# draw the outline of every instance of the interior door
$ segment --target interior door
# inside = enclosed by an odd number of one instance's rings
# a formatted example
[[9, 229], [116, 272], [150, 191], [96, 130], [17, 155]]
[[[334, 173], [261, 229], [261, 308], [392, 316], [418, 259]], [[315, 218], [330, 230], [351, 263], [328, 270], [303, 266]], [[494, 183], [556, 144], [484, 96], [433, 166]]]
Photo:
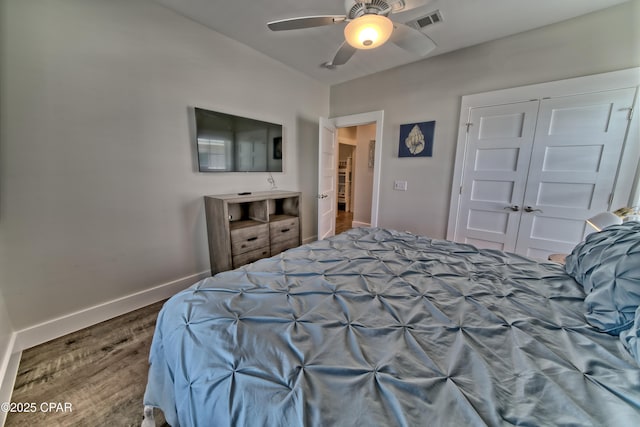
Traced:
[[337, 130], [331, 121], [325, 118], [320, 118], [319, 151], [318, 205], [318, 240], [324, 239], [335, 234], [336, 196], [336, 158]]
[[587, 232], [585, 220], [598, 213], [609, 210], [619, 162], [628, 124], [629, 107], [633, 105], [635, 88], [616, 90], [547, 99], [542, 99], [537, 121], [535, 142], [532, 153], [530, 170], [526, 188], [516, 252], [528, 256], [544, 259], [551, 253], [569, 253], [577, 243], [581, 241]]
[[470, 243], [480, 247], [511, 251], [515, 250], [516, 240], [534, 134], [538, 104], [538, 100], [495, 106], [472, 108], [468, 122], [467, 140], [459, 207], [455, 237], [456, 241]]

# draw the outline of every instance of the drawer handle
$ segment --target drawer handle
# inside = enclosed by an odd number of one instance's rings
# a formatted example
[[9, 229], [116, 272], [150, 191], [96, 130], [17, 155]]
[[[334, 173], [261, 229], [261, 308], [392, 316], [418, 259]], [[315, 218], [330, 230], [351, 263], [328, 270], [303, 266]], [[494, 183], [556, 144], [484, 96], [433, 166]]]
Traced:
[[291, 230], [288, 228], [286, 229], [282, 229], [281, 232], [284, 233], [288, 232]]
[[250, 237], [252, 238], [248, 238], [247, 241], [249, 242], [254, 241], [258, 239], [258, 237]]

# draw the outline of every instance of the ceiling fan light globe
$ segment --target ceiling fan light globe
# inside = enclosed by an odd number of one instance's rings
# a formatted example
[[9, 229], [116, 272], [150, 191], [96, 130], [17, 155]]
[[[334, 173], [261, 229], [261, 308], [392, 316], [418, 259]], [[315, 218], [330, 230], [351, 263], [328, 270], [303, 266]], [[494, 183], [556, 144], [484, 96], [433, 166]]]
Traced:
[[355, 19], [349, 22], [344, 31], [345, 38], [348, 43], [355, 48], [360, 49], [372, 49], [380, 46], [388, 41], [393, 31], [393, 24], [391, 20], [385, 16], [373, 14], [366, 14]]

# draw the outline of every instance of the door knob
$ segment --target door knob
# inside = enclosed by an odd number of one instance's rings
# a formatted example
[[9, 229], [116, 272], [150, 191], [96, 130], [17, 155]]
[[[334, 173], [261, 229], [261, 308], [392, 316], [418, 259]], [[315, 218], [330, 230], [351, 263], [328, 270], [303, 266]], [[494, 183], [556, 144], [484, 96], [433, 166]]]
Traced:
[[328, 197], [328, 195], [323, 193], [323, 194], [318, 195], [318, 199], [324, 199]]
[[541, 209], [533, 208], [530, 206], [526, 206], [524, 209], [524, 211], [529, 213], [532, 212], [538, 212], [543, 213], [543, 211]]
[[505, 207], [502, 209], [509, 209], [515, 212], [518, 212], [520, 209], [518, 205], [513, 205]]

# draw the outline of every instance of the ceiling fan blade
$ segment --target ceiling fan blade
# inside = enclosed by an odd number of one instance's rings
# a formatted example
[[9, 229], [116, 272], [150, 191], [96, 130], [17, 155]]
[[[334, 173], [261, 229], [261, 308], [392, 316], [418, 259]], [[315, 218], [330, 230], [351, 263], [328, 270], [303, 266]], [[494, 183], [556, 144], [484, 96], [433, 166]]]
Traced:
[[266, 26], [273, 31], [300, 29], [330, 25], [336, 23], [343, 22], [347, 19], [345, 15], [323, 15], [321, 16], [314, 16], [291, 18], [269, 22]]
[[390, 41], [405, 50], [422, 57], [425, 56], [438, 46], [433, 41], [433, 40], [423, 33], [406, 25], [398, 23], [394, 23], [394, 30], [390, 39]]
[[335, 66], [342, 65], [346, 63], [354, 54], [358, 50], [350, 45], [345, 41], [340, 47], [334, 56], [334, 57], [330, 63]]

